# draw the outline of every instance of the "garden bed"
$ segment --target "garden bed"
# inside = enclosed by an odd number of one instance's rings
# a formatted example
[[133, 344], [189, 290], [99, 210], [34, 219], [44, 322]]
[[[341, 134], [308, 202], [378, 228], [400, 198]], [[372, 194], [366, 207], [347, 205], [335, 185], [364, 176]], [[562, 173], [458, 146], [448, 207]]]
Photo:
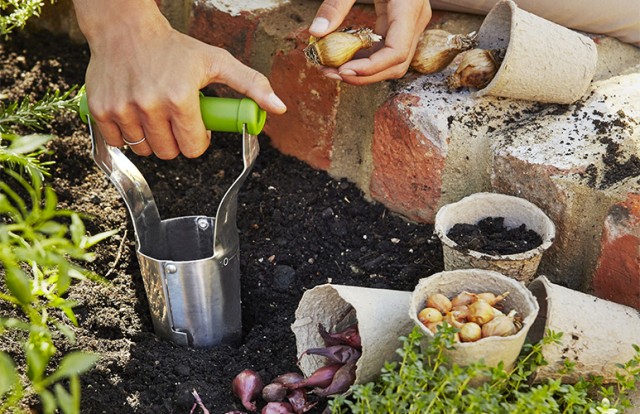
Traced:
[[[409, 223], [379, 205], [368, 202], [354, 184], [333, 178], [271, 148], [268, 137], [260, 136], [261, 152], [253, 169], [239, 193], [238, 226], [240, 232], [243, 339], [239, 347], [222, 346], [210, 349], [185, 349], [154, 336], [135, 250], [134, 234], [126, 208], [118, 193], [91, 159], [87, 127], [71, 114], [56, 119], [50, 132], [60, 137], [51, 142], [49, 158], [56, 161], [49, 182], [58, 194], [60, 205], [89, 215], [86, 225], [91, 234], [118, 228], [120, 233], [95, 248], [97, 259], [87, 267], [109, 280], [107, 285], [85, 282], [73, 286], [68, 297], [79, 302], [76, 312], [78, 316], [77, 343], [71, 347], [59, 343], [60, 350], [81, 349], [102, 355], [96, 367], [82, 378], [82, 413], [188, 413], [194, 402], [191, 392], [194, 388], [212, 413], [221, 413], [242, 408], [231, 392], [232, 377], [248, 367], [261, 373], [265, 381], [296, 368], [295, 338], [290, 328], [298, 302], [305, 290], [324, 283], [330, 283], [412, 291], [419, 279], [443, 269], [440, 243], [432, 232], [432, 226]], [[213, 145], [200, 159], [161, 161], [154, 158], [140, 159], [128, 153], [150, 183], [163, 218], [200, 214], [214, 216], [219, 200], [241, 168], [240, 141], [236, 134], [214, 134]], [[28, 96], [40, 98], [47, 89], [65, 89], [82, 82], [89, 55], [87, 48], [47, 34], [19, 35], [0, 45], [0, 93], [3, 99], [13, 100]], [[21, 352], [17, 345], [5, 340], [0, 348], [18, 356]]]

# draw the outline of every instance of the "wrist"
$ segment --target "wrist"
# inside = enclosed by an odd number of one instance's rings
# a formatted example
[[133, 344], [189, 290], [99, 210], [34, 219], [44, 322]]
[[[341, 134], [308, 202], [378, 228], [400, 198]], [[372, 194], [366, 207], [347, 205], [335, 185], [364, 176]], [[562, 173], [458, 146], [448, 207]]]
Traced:
[[102, 41], [108, 42], [114, 39], [131, 32], [148, 33], [166, 27], [171, 27], [164, 17], [153, 0], [73, 0], [74, 6], [79, 27], [92, 48]]

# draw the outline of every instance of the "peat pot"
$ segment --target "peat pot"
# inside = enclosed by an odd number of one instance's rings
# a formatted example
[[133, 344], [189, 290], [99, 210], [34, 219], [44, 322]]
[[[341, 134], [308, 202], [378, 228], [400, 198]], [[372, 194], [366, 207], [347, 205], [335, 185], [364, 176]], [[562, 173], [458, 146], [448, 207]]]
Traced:
[[[444, 266], [445, 270], [452, 270], [469, 268], [493, 270], [525, 283], [531, 282], [534, 278], [543, 254], [552, 244], [555, 238], [555, 225], [543, 211], [532, 203], [522, 198], [496, 193], [477, 193], [466, 197], [454, 203], [443, 206], [436, 214], [434, 229], [443, 246]], [[526, 228], [535, 231], [542, 239], [542, 244], [535, 248], [521, 253], [504, 255], [493, 255], [464, 248], [447, 236], [448, 232], [457, 223], [476, 224], [486, 217], [503, 217], [505, 226], [509, 228], [515, 228], [524, 224]]]
[[[541, 340], [545, 332], [549, 330], [562, 333], [561, 343], [543, 346], [542, 353], [549, 365], [538, 367], [535, 376], [535, 380], [559, 379], [566, 383], [576, 383], [580, 377], [586, 378], [590, 375], [602, 376], [605, 383], [611, 383], [616, 381], [617, 364], [624, 364], [635, 356], [633, 345], [640, 345], [640, 314], [636, 309], [551, 283], [545, 276], [539, 276], [528, 286], [539, 302], [540, 312], [530, 331], [530, 339], [533, 343]], [[570, 373], [563, 373], [564, 359], [575, 363], [575, 369]]]
[[479, 48], [504, 50], [504, 58], [495, 76], [486, 87], [475, 92], [475, 96], [488, 95], [550, 103], [568, 104], [577, 101], [585, 94], [595, 73], [597, 60], [597, 51], [595, 43], [588, 37], [518, 8], [515, 2], [509, 0], [498, 2], [484, 19], [477, 36]]
[[[308, 348], [320, 348], [326, 346], [318, 332], [318, 324], [322, 324], [330, 333], [357, 322], [362, 344], [362, 353], [356, 364], [356, 384], [370, 382], [380, 375], [380, 371], [386, 361], [398, 360], [398, 356], [395, 351], [402, 346], [399, 337], [409, 335], [414, 324], [407, 314], [411, 292], [338, 285], [323, 284], [305, 292], [295, 313], [295, 321], [292, 326], [296, 339], [298, 357]], [[313, 355], [303, 355], [298, 366], [306, 377], [317, 369], [325, 365], [325, 358]]]
[[430, 294], [440, 293], [451, 299], [463, 291], [472, 293], [491, 292], [497, 295], [510, 292], [501, 303], [505, 314], [512, 310], [516, 311], [518, 316], [522, 319], [522, 326], [516, 334], [503, 337], [486, 337], [474, 342], [465, 342], [457, 343], [454, 349], [446, 351], [451, 363], [465, 366], [483, 360], [487, 366], [494, 367], [503, 361], [505, 369], [511, 369], [521, 351], [528, 332], [539, 311], [538, 303], [530, 291], [521, 283], [494, 271], [479, 269], [460, 269], [462, 270], [444, 271], [421, 279], [412, 294], [409, 307], [409, 316], [415, 325], [419, 326], [424, 335], [424, 341], [430, 341], [435, 335], [419, 321], [417, 315], [425, 306], [426, 300]]

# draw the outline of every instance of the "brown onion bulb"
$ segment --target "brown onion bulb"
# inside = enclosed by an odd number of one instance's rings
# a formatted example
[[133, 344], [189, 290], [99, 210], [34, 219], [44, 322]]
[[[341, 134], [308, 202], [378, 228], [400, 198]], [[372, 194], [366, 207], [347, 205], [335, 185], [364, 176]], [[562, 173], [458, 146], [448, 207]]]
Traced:
[[453, 307], [469, 305], [470, 304], [476, 300], [476, 295], [472, 293], [465, 291], [463, 291], [451, 300], [452, 306]]
[[504, 293], [500, 295], [495, 295], [494, 293], [490, 292], [485, 292], [477, 294], [477, 300], [483, 300], [493, 306], [494, 306], [506, 298], [509, 294], [508, 290], [507, 292]]
[[429, 323], [438, 322], [443, 320], [443, 317], [440, 311], [434, 308], [427, 307], [423, 309], [418, 313], [417, 317], [419, 321], [425, 325]]
[[468, 87], [481, 89], [488, 85], [496, 74], [500, 65], [497, 60], [492, 51], [481, 49], [471, 49], [461, 54], [462, 58], [458, 67], [454, 73], [450, 75], [447, 79], [448, 86], [452, 89], [457, 89], [463, 87]]
[[464, 323], [459, 320], [453, 312], [448, 312], [445, 316], [443, 320], [445, 322], [451, 326], [455, 328], [456, 328], [460, 329]]
[[477, 324], [473, 322], [468, 322], [463, 325], [460, 329], [460, 338], [462, 342], [474, 342], [478, 340], [482, 337], [482, 331], [481, 327]]
[[433, 308], [437, 309], [440, 313], [444, 314], [452, 309], [452, 305], [450, 300], [444, 295], [440, 293], [430, 294], [426, 302], [426, 307]]
[[331, 33], [319, 39], [312, 36], [307, 47], [304, 50], [305, 55], [310, 62], [329, 67], [338, 67], [352, 59], [356, 52], [364, 48], [370, 48], [374, 43], [382, 40], [381, 36], [374, 34], [372, 30], [367, 28], [360, 29], [341, 31]]
[[489, 303], [479, 300], [468, 305], [469, 313], [468, 320], [477, 324], [482, 325], [488, 322], [493, 319], [495, 315], [494, 309]]
[[474, 32], [468, 35], [456, 34], [452, 34], [444, 30], [438, 29], [428, 29], [423, 32], [418, 42], [410, 67], [416, 71], [425, 74], [439, 72], [448, 66], [458, 54], [473, 47], [477, 44]]
[[469, 314], [469, 310], [467, 305], [463, 305], [461, 306], [457, 306], [452, 308], [451, 310], [452, 314], [456, 317], [456, 319], [460, 321], [464, 321], [468, 318]]
[[426, 328], [434, 334], [437, 332], [439, 326], [442, 325], [443, 321], [438, 321], [440, 322], [434, 322], [426, 324]]
[[513, 310], [507, 315], [498, 316], [493, 319], [482, 326], [482, 337], [497, 336], [508, 336], [517, 333], [518, 329], [517, 325], [514, 322], [514, 318], [517, 311]]

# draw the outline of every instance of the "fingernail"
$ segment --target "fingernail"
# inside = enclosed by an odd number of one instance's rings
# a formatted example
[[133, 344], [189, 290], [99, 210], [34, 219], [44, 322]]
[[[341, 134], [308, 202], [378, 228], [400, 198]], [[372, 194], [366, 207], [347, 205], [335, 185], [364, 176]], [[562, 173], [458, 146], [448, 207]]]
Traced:
[[276, 107], [280, 109], [286, 109], [286, 105], [283, 102], [275, 93], [271, 93], [268, 98], [271, 104]]
[[321, 33], [323, 33], [327, 31], [329, 26], [329, 21], [325, 18], [320, 17], [316, 17], [313, 21], [309, 29], [310, 32]]
[[344, 76], [356, 76], [357, 74], [356, 72], [350, 69], [346, 69], [339, 72], [339, 75]]
[[325, 77], [331, 79], [339, 81], [341, 81], [343, 80], [341, 76], [335, 73], [331, 72], [331, 73], [324, 74]]

